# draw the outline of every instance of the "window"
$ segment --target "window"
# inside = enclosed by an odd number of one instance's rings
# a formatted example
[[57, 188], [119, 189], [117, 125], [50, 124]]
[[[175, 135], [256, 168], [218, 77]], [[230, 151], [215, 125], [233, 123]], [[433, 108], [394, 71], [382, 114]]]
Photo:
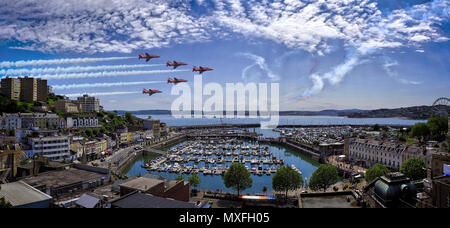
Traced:
[[446, 203], [446, 207], [449, 208], [450, 208], [450, 192], [448, 195], [447, 193]]

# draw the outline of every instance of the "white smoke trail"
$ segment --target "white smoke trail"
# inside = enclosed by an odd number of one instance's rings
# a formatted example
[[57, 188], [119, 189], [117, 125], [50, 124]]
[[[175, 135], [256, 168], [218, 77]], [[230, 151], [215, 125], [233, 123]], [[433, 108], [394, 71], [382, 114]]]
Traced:
[[48, 80], [53, 79], [63, 79], [84, 78], [90, 78], [109, 77], [130, 76], [136, 75], [157, 74], [168, 73], [185, 72], [190, 70], [155, 70], [153, 71], [115, 71], [93, 72], [79, 73], [57, 74], [51, 74], [35, 75], [35, 77]]
[[122, 86], [140, 85], [153, 84], [165, 83], [165, 81], [140, 81], [138, 82], [124, 82], [104, 83], [94, 83], [78, 84], [62, 85], [58, 85], [52, 86], [54, 90], [72, 89], [87, 88], [107, 87]]
[[398, 76], [398, 72], [392, 70], [391, 68], [399, 65], [399, 63], [398, 62], [387, 57], [385, 57], [385, 62], [383, 65], [383, 67], [386, 72], [390, 77], [403, 84], [415, 85], [419, 85], [423, 83], [422, 82], [414, 81], [405, 79]]
[[254, 63], [253, 64], [248, 66], [243, 70], [242, 75], [242, 79], [247, 80], [248, 77], [247, 76], [248, 70], [250, 70], [250, 68], [257, 66], [266, 73], [269, 78], [273, 81], [277, 81], [281, 78], [275, 74], [274, 74], [268, 66], [265, 59], [263, 57], [249, 53], [237, 53], [236, 55], [245, 57], [254, 61]]
[[134, 65], [111, 65], [89, 66], [82, 67], [82, 66], [67, 67], [45, 68], [20, 69], [4, 69], [0, 70], [0, 74], [5, 75], [27, 75], [32, 76], [38, 74], [52, 74], [69, 73], [76, 72], [99, 71], [115, 70], [132, 69], [139, 68], [152, 67], [165, 66], [165, 64], [153, 64], [149, 65], [141, 64]]
[[324, 80], [327, 80], [333, 85], [339, 84], [346, 75], [357, 66], [365, 62], [360, 60], [364, 56], [374, 52], [376, 49], [360, 47], [359, 49], [352, 51], [348, 51], [346, 60], [341, 64], [337, 66], [329, 72], [328, 72], [321, 76], [317, 74], [313, 74], [309, 77], [312, 79], [313, 85], [310, 89], [308, 89], [302, 94], [301, 98], [307, 98], [311, 96], [319, 93], [323, 90], [324, 86]]
[[70, 97], [80, 97], [84, 95], [95, 96], [104, 96], [121, 95], [136, 94], [140, 94], [140, 92], [96, 92], [92, 93], [83, 93], [67, 94], [63, 94], [63, 96]]
[[134, 57], [108, 57], [104, 58], [79, 58], [63, 59], [41, 60], [30, 60], [24, 61], [24, 60], [12, 62], [10, 61], [6, 61], [0, 62], [0, 67], [3, 68], [17, 67], [32, 66], [52, 65], [61, 64], [67, 64], [84, 63], [88, 63], [106, 61], [122, 60], [136, 58]]

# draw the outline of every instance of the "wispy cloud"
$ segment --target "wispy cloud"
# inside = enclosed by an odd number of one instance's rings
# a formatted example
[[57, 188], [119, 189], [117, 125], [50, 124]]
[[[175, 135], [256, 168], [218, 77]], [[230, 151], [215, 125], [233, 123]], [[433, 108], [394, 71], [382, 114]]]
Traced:
[[186, 72], [190, 70], [154, 70], [152, 71], [115, 71], [93, 72], [77, 73], [55, 74], [49, 74], [35, 75], [35, 77], [39, 77], [40, 78], [49, 80], [54, 79], [63, 79], [84, 78], [90, 78], [111, 77], [129, 76], [140, 75], [161, 74], [167, 73]]
[[403, 84], [415, 85], [419, 85], [423, 83], [422, 82], [414, 81], [399, 77], [398, 72], [394, 71], [392, 68], [399, 65], [398, 61], [390, 59], [391, 58], [385, 57], [385, 62], [383, 65], [383, 67], [386, 72], [390, 77]]
[[265, 73], [269, 79], [273, 81], [277, 81], [280, 79], [278, 75], [274, 74], [270, 68], [268, 66], [265, 59], [262, 57], [254, 54], [248, 53], [237, 53], [236, 55], [244, 57], [254, 61], [254, 63], [248, 66], [242, 71], [242, 75], [241, 76], [243, 80], [248, 80], [249, 76], [248, 75], [249, 70], [254, 67], [257, 67]]
[[89, 66], [81, 66], [65, 67], [47, 68], [17, 69], [4, 69], [0, 70], [0, 74], [5, 75], [29, 75], [31, 76], [41, 74], [54, 74], [67, 73], [76, 72], [99, 71], [118, 70], [129, 69], [133, 69], [151, 67], [165, 66], [165, 64], [138, 64], [134, 65], [111, 65]]
[[96, 62], [107, 61], [122, 60], [136, 58], [134, 57], [107, 57], [105, 58], [67, 58], [63, 59], [41, 60], [37, 60], [17, 61], [13, 62], [9, 61], [6, 61], [0, 62], [0, 67], [3, 68], [17, 67], [32, 66], [53, 65], [71, 64], [86, 63], [91, 63]]
[[124, 82], [104, 83], [93, 83], [77, 84], [57, 85], [52, 86], [54, 90], [72, 89], [87, 88], [107, 87], [127, 86], [140, 85], [154, 84], [158, 84], [165, 83], [165, 81], [140, 81], [138, 82]]

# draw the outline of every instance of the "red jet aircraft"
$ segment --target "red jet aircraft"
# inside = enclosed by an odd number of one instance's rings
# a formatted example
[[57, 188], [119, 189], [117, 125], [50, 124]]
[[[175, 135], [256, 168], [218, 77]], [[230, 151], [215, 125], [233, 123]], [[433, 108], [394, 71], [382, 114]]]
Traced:
[[194, 66], [193, 71], [193, 72], [197, 72], [196, 71], [200, 73], [198, 74], [201, 74], [206, 71], [212, 71], [213, 69], [205, 67], [199, 66], [201, 67], [198, 67]]
[[173, 61], [173, 63], [169, 61], [168, 61], [166, 65], [168, 67], [175, 67], [172, 69], [175, 69], [179, 67], [179, 66], [183, 66], [188, 65], [188, 64], [181, 62]]
[[146, 59], [146, 62], [150, 61], [152, 58], [159, 58], [160, 56], [150, 54], [146, 53], [145, 52], [145, 56], [144, 54], [140, 54], [139, 57], [139, 59]]
[[162, 93], [162, 91], [156, 90], [148, 90], [144, 88], [143, 90], [143, 94], [149, 94], [149, 96], [151, 96], [157, 93]]
[[172, 83], [176, 85], [176, 84], [184, 82], [187, 82], [187, 80], [174, 78], [175, 79], [169, 78], [168, 81], [168, 83]]

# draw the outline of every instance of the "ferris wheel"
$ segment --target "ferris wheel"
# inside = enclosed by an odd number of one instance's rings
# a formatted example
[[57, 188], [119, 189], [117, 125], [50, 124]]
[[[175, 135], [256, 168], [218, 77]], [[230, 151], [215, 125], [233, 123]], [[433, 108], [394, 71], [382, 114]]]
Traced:
[[440, 97], [442, 98], [439, 98], [433, 103], [434, 111], [437, 114], [441, 115], [448, 116], [448, 110], [450, 106], [450, 99], [445, 97]]
[[450, 99], [445, 97], [444, 97], [437, 99], [433, 104], [433, 106], [439, 106], [441, 105], [446, 106], [450, 106]]

